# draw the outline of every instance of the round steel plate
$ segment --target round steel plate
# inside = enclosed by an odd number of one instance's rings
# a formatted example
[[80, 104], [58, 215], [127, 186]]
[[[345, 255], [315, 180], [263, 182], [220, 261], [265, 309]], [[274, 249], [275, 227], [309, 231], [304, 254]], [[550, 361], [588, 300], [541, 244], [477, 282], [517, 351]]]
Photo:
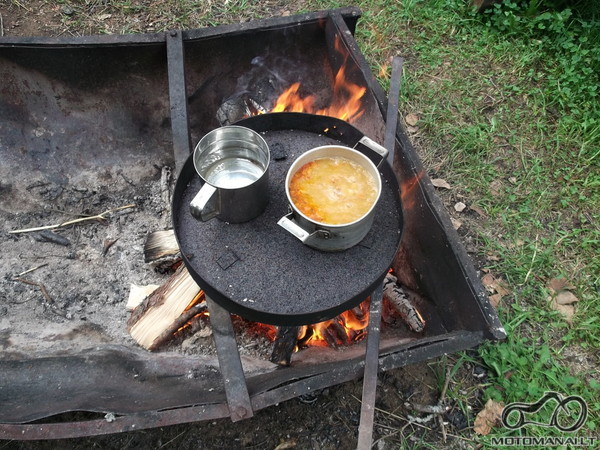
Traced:
[[264, 213], [254, 220], [240, 224], [230, 224], [215, 218], [205, 223], [194, 219], [189, 211], [189, 203], [201, 187], [201, 181], [194, 170], [191, 156], [185, 164], [176, 185], [173, 206], [173, 217], [175, 232], [184, 261], [191, 275], [208, 296], [227, 310], [250, 320], [276, 325], [300, 325], [321, 322], [357, 305], [366, 298], [383, 279], [389, 268], [399, 245], [402, 226], [401, 205], [396, 178], [386, 161], [381, 165], [383, 188], [371, 230], [359, 244], [347, 250], [333, 253], [322, 252], [308, 247], [277, 225], [277, 221], [288, 212], [284, 183], [287, 170], [299, 155], [314, 147], [332, 144], [355, 145], [346, 138], [337, 139], [323, 133], [301, 129], [260, 129], [273, 126], [263, 119], [256, 121], [251, 120], [241, 123], [262, 133], [271, 150], [271, 164], [269, 170], [269, 203]]

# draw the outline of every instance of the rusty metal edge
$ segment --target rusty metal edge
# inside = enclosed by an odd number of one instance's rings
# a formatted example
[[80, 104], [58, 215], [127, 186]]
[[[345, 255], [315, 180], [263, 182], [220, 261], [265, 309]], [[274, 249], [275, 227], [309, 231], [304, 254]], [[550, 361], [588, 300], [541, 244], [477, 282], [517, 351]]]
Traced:
[[[151, 411], [113, 417], [108, 416], [103, 419], [56, 423], [16, 424], [0, 424], [0, 440], [15, 440], [22, 441], [66, 439], [113, 434], [167, 426], [226, 418], [230, 416], [228, 404], [220, 403], [177, 408], [161, 411]], [[413, 342], [402, 346], [402, 348], [379, 357], [378, 365], [381, 371], [390, 370], [437, 357], [446, 354], [468, 349], [484, 341], [482, 332], [459, 331], [429, 338], [422, 342]], [[252, 409], [256, 411], [312, 392], [356, 379], [364, 374], [364, 362], [357, 364], [315, 375], [251, 396]], [[425, 355], [421, 350], [427, 346]]]
[[241, 363], [240, 356], [235, 337], [235, 333], [231, 319], [231, 314], [207, 296], [206, 300], [210, 314], [211, 324], [213, 331], [213, 337], [217, 351], [217, 355], [224, 386], [231, 419], [233, 422], [252, 417], [253, 412], [245, 376]]
[[173, 147], [176, 173], [179, 174], [191, 151], [191, 142], [189, 130], [189, 124], [187, 104], [188, 104], [187, 96], [185, 72], [184, 46], [181, 31], [172, 31], [167, 34], [166, 39], [170, 111]]
[[357, 449], [371, 449], [374, 420], [375, 407], [377, 383], [379, 364], [379, 350], [382, 308], [383, 286], [379, 285], [371, 295], [369, 320], [366, 349], [364, 362], [365, 362], [359, 426], [358, 444]]
[[[354, 29], [356, 22], [362, 13], [358, 7], [344, 7], [331, 10], [325, 10], [288, 16], [254, 20], [248, 22], [207, 27], [181, 31], [184, 40], [192, 40], [235, 35], [253, 31], [275, 29], [317, 22], [325, 19], [332, 13], [340, 14], [347, 22], [347, 26]], [[72, 47], [128, 45], [140, 45], [165, 44], [166, 36], [172, 30], [168, 30], [164, 32], [152, 33], [74, 36], [61, 36], [57, 37], [41, 36], [14, 37], [8, 36], [0, 37], [0, 47], [37, 47], [41, 46], [58, 47]]]
[[[497, 312], [492, 306], [473, 264], [461, 242], [458, 232], [454, 229], [447, 211], [435, 191], [419, 157], [414, 149], [401, 120], [398, 119], [395, 136], [404, 156], [408, 160], [408, 164], [415, 176], [419, 173], [424, 174], [418, 181], [419, 187], [428, 201], [428, 205], [447, 238], [450, 247], [456, 258], [480, 309], [480, 317], [487, 327], [481, 330], [487, 340], [501, 340], [506, 338], [506, 332], [500, 321]], [[362, 71], [369, 89], [373, 94], [378, 104], [382, 117], [386, 117], [388, 109], [388, 100], [384, 91], [372, 72], [368, 63], [364, 56], [360, 51], [352, 33], [348, 30], [346, 22], [338, 14], [332, 14], [332, 22], [336, 26], [346, 45], [352, 52], [351, 56]]]

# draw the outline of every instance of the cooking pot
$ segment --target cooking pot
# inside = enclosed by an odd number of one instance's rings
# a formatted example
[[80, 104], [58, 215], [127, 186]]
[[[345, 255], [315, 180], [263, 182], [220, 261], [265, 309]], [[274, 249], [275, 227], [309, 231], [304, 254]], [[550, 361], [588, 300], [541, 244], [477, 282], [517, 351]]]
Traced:
[[[296, 159], [288, 171], [285, 182], [286, 195], [292, 211], [280, 219], [278, 224], [297, 238], [303, 243], [315, 249], [325, 251], [338, 251], [345, 250], [357, 244], [364, 238], [371, 228], [373, 221], [375, 209], [381, 194], [382, 182], [377, 168], [373, 162], [362, 153], [354, 149], [340, 145], [326, 145], [309, 150]], [[290, 184], [295, 174], [305, 165], [322, 158], [343, 158], [357, 164], [366, 171], [369, 176], [375, 181], [376, 197], [368, 210], [361, 216], [351, 222], [339, 224], [333, 224], [317, 221], [305, 214], [295, 203], [290, 192]], [[382, 147], [374, 146], [383, 161], [387, 155], [387, 151]]]

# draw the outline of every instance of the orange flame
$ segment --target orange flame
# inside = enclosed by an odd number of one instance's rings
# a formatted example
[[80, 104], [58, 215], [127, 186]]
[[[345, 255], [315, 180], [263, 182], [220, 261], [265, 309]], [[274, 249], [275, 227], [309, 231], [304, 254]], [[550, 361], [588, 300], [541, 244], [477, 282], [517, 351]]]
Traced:
[[348, 80], [346, 74], [348, 57], [348, 53], [343, 51], [338, 37], [335, 43], [336, 50], [340, 53], [345, 53], [344, 62], [335, 75], [332, 90], [332, 101], [329, 106], [321, 109], [315, 107], [316, 99], [314, 95], [307, 95], [303, 97], [300, 93], [301, 84], [298, 82], [294, 83], [279, 96], [270, 112], [302, 112], [335, 117], [351, 123], [358, 119], [364, 112], [361, 101], [367, 90], [365, 86], [360, 86]]
[[360, 340], [365, 337], [369, 319], [369, 300], [367, 299], [355, 308], [344, 312], [333, 319], [308, 326], [301, 327], [298, 339], [299, 347], [318, 346], [324, 346], [322, 347], [348, 345]]

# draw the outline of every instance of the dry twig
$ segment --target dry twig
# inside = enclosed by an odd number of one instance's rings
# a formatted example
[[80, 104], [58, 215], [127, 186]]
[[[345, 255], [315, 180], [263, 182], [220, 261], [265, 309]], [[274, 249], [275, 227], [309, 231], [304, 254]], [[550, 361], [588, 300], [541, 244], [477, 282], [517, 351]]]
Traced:
[[48, 263], [43, 263], [45, 264], [42, 264], [27, 270], [19, 274], [14, 278], [17, 279], [22, 276], [32, 272], [48, 265]]
[[22, 283], [38, 287], [41, 291], [48, 303], [52, 304], [53, 300], [50, 296], [47, 290], [43, 284], [41, 283], [35, 282], [21, 278], [18, 277], [13, 279], [14, 281], [18, 281]]
[[132, 204], [124, 206], [107, 210], [97, 215], [84, 217], [67, 221], [59, 224], [23, 229], [9, 231], [10, 234], [14, 234], [34, 232], [39, 231], [59, 228], [84, 222], [93, 220], [97, 220], [101, 221], [106, 219], [105, 215], [118, 211], [135, 207], [135, 204]]

